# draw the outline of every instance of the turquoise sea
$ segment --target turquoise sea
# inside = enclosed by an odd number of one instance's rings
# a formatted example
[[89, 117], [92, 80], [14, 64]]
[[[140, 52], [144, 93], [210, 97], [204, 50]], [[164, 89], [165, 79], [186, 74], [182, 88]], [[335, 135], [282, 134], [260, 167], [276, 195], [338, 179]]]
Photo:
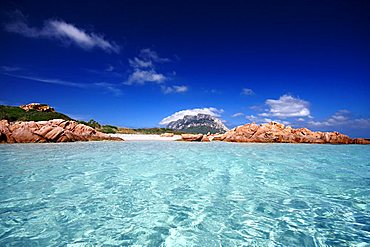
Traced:
[[370, 146], [348, 145], [261, 144], [160, 142], [86, 142], [88, 143], [24, 144], [0, 145], [0, 246], [205, 246], [370, 246]]

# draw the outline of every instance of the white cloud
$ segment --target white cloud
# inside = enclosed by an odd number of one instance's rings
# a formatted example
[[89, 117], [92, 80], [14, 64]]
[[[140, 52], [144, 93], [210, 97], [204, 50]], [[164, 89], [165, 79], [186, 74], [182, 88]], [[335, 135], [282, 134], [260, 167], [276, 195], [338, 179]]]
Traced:
[[136, 68], [153, 68], [154, 66], [151, 60], [147, 61], [146, 61], [136, 57], [132, 58], [134, 59], [129, 59], [129, 63], [131, 67]]
[[[260, 107], [253, 107], [254, 110], [259, 111], [264, 111], [261, 113], [257, 114], [257, 116], [253, 115], [246, 116], [246, 119], [250, 121], [250, 122], [261, 123], [278, 122], [287, 125], [294, 124], [305, 121], [304, 117], [312, 118], [310, 115], [309, 102], [294, 97], [289, 95], [283, 95], [278, 99], [268, 99], [264, 102], [268, 109], [263, 109]], [[296, 118], [293, 122], [285, 120], [287, 118]]]
[[257, 123], [260, 124], [274, 122], [281, 123], [287, 125], [292, 124], [288, 121], [287, 121], [279, 119], [263, 118], [265, 117], [251, 115], [247, 115], [245, 118], [251, 122]]
[[[171, 60], [167, 58], [159, 57], [158, 53], [148, 48], [141, 50], [138, 56], [128, 60], [131, 68], [131, 72], [127, 80], [122, 84], [129, 85], [143, 85], [148, 82], [151, 83], [160, 84], [161, 89], [164, 94], [177, 93], [183, 93], [188, 91], [188, 87], [184, 85], [165, 85], [166, 80], [167, 81], [171, 79], [166, 75], [157, 71], [157, 66], [159, 63], [170, 62]], [[177, 73], [173, 71], [172, 73], [174, 77]]]
[[13, 77], [23, 79], [39, 82], [64, 86], [71, 87], [86, 89], [101, 89], [108, 92], [112, 93], [117, 96], [122, 94], [122, 92], [120, 88], [118, 88], [116, 84], [109, 83], [105, 82], [87, 83], [80, 83], [50, 78], [46, 78], [31, 76], [21, 75], [17, 75], [6, 73], [2, 73], [2, 74]]
[[309, 103], [306, 101], [302, 100], [298, 98], [295, 98], [289, 95], [282, 95], [278, 100], [272, 99], [267, 99], [265, 103], [269, 108], [266, 112], [259, 114], [259, 116], [266, 117], [271, 117], [271, 116], [280, 118], [299, 117], [310, 117]]
[[143, 60], [150, 61], [148, 60], [153, 61], [159, 63], [167, 62], [172, 61], [168, 58], [164, 58], [159, 56], [157, 52], [154, 51], [149, 48], [145, 48], [140, 51], [139, 57], [143, 59]]
[[198, 108], [185, 110], [179, 111], [161, 120], [160, 125], [166, 125], [174, 121], [184, 118], [184, 116], [189, 115], [194, 116], [200, 114], [207, 114], [216, 117], [220, 117], [220, 115], [223, 111], [222, 109], [212, 108], [214, 107], [210, 107], [208, 108]]
[[55, 39], [59, 40], [64, 43], [68, 44], [72, 43], [86, 50], [89, 50], [95, 48], [99, 48], [107, 52], [119, 53], [119, 46], [113, 42], [110, 42], [104, 39], [103, 35], [98, 34], [94, 33], [89, 33], [82, 29], [78, 28], [74, 25], [66, 22], [62, 20], [47, 20], [41, 28], [30, 27], [26, 18], [20, 11], [16, 11], [14, 14], [15, 19], [11, 22], [5, 24], [5, 31], [16, 33], [30, 38], [44, 38]]
[[73, 82], [57, 79], [47, 78], [38, 77], [34, 76], [20, 75], [17, 74], [17, 75], [6, 73], [2, 73], [4, 74], [12, 77], [29, 80], [46, 83], [50, 84], [54, 84], [58, 85], [74, 87], [82, 88], [86, 88], [87, 86], [87, 84], [85, 84]]
[[273, 120], [273, 122], [276, 122], [281, 123], [285, 125], [289, 125], [292, 124], [288, 121], [280, 120]]
[[253, 90], [249, 88], [243, 88], [241, 94], [244, 95], [250, 96], [255, 94]]
[[153, 70], [145, 71], [147, 70], [135, 70], [129, 77], [127, 81], [123, 83], [126, 85], [130, 85], [137, 84], [142, 85], [146, 83], [146, 82], [150, 82], [161, 83], [165, 81], [166, 80], [166, 76], [162, 74], [158, 73]]
[[325, 120], [321, 121], [309, 121], [308, 124], [314, 127], [338, 127], [361, 128], [370, 128], [370, 119], [362, 118], [354, 118], [349, 110], [339, 110], [331, 116]]
[[181, 93], [186, 92], [188, 91], [188, 87], [186, 86], [180, 86], [176, 85], [172, 86], [163, 86], [165, 85], [161, 86], [162, 91], [164, 94], [175, 93]]
[[230, 117], [239, 117], [244, 116], [244, 113], [239, 112], [234, 114]]
[[327, 119], [323, 121], [315, 121], [313, 120], [308, 122], [308, 124], [317, 127], [326, 127], [337, 126], [342, 125], [347, 122], [350, 118], [351, 113], [347, 110], [340, 110], [335, 113]]
[[250, 121], [252, 122], [256, 122], [257, 118], [258, 120], [259, 118], [253, 115], [247, 115], [245, 118]]
[[360, 118], [356, 119], [354, 119], [353, 122], [353, 126], [350, 122], [351, 126], [349, 127], [355, 128], [359, 127], [360, 128], [370, 128], [370, 119]]
[[129, 63], [132, 68], [137, 69], [149, 69], [153, 70], [155, 67], [155, 63], [161, 63], [168, 62], [171, 60], [168, 58], [164, 58], [159, 56], [157, 52], [154, 51], [149, 48], [146, 48], [141, 50], [138, 56], [133, 58], [134, 59], [129, 59]]
[[148, 48], [141, 50], [138, 56], [128, 60], [130, 65], [132, 69], [132, 73], [129, 76], [126, 82], [123, 83], [126, 85], [132, 85], [137, 84], [142, 85], [147, 82], [162, 83], [168, 79], [165, 75], [156, 71], [155, 64], [156, 63], [168, 62], [170, 60], [166, 58], [162, 58], [155, 52]]

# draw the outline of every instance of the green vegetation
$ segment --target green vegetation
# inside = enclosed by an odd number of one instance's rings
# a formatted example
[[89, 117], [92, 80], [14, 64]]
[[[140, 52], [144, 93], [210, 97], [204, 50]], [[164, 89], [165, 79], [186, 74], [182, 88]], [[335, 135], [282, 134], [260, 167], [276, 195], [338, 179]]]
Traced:
[[53, 119], [57, 119], [72, 120], [71, 118], [66, 115], [56, 112], [48, 112], [34, 111], [32, 110], [28, 111], [28, 112], [18, 107], [14, 106], [10, 106], [0, 105], [0, 119], [5, 119], [12, 122], [15, 121], [47, 121]]
[[91, 127], [95, 129], [100, 129], [101, 127], [101, 125], [96, 121], [92, 119], [87, 122], [83, 121], [82, 120], [78, 121], [77, 122]]
[[123, 134], [138, 134], [138, 132], [133, 129], [127, 128], [118, 128], [118, 132], [116, 133]]
[[139, 128], [137, 129], [123, 128], [111, 125], [102, 125], [100, 124], [96, 121], [92, 119], [87, 122], [83, 121], [78, 121], [78, 122], [89, 126], [99, 131], [104, 133], [115, 134], [155, 134], [172, 133], [177, 134], [192, 133], [194, 132], [182, 132], [167, 128]]
[[[12, 122], [15, 121], [46, 121], [54, 119], [74, 120], [69, 117], [61, 113], [55, 112], [45, 112], [32, 110], [26, 111], [20, 108], [21, 107], [0, 105], [0, 119], [5, 119]], [[172, 133], [176, 134], [193, 133], [200, 133], [197, 129], [191, 130], [181, 131], [177, 131], [172, 129], [166, 128], [139, 128], [137, 129], [123, 128], [111, 125], [102, 125], [92, 119], [87, 122], [85, 121], [76, 121], [79, 123], [84, 124], [104, 133], [134, 134], [155, 134]]]
[[99, 129], [102, 127], [98, 122], [92, 119], [88, 121], [87, 124], [88, 125], [92, 127], [92, 128]]
[[120, 133], [120, 128], [115, 126], [109, 125], [102, 125], [93, 119], [92, 119], [87, 122], [83, 121], [78, 121], [79, 123], [84, 124], [93, 128], [101, 132], [106, 133], [112, 133], [112, 134], [116, 133]]
[[98, 130], [104, 133], [117, 133], [119, 132], [119, 128], [115, 126], [109, 125], [104, 125]]

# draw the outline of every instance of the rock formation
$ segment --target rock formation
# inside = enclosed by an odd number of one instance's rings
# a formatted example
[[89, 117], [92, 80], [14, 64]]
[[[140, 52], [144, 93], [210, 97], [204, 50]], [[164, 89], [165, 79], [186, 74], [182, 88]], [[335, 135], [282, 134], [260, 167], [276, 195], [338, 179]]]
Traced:
[[164, 133], [159, 136], [161, 137], [173, 137], [174, 135], [174, 133]]
[[45, 112], [55, 112], [54, 108], [53, 108], [46, 104], [34, 103], [30, 103], [30, 104], [18, 106], [22, 109], [28, 112], [29, 111], [31, 110]]
[[351, 138], [343, 134], [336, 132], [314, 132], [306, 128], [293, 129], [290, 126], [286, 127], [282, 124], [274, 122], [269, 122], [271, 123], [258, 125], [254, 123], [252, 123], [237, 127], [229, 131], [222, 136], [221, 140], [229, 142], [242, 142], [279, 143], [311, 143], [322, 144], [326, 143], [333, 144], [370, 144], [370, 142], [364, 139], [360, 138], [351, 139]]
[[332, 144], [370, 144], [370, 141], [360, 138], [351, 139], [351, 138], [338, 132], [314, 132], [306, 128], [293, 129], [290, 126], [286, 127], [282, 124], [274, 122], [269, 122], [271, 123], [258, 125], [254, 123], [252, 123], [237, 127], [223, 134], [210, 134], [204, 135], [200, 134], [196, 135], [192, 134], [188, 134], [182, 135], [182, 141], [199, 141], [206, 142], [215, 141], [238, 142], [274, 143], [308, 143], [323, 144], [327, 143]]
[[182, 134], [181, 136], [183, 141], [201, 141], [204, 135], [202, 134]]
[[63, 142], [108, 140], [115, 140], [122, 141], [122, 139], [117, 137], [111, 137], [108, 135], [100, 132], [88, 126], [70, 120], [54, 119], [55, 120], [33, 122], [35, 121], [21, 122], [9, 122], [6, 120], [0, 120], [0, 143], [24, 143]]

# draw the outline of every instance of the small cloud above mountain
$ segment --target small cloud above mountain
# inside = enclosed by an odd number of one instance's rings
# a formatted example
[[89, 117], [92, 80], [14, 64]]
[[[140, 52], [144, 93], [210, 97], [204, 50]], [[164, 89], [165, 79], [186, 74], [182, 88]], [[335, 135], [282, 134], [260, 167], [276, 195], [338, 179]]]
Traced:
[[161, 120], [160, 125], [166, 125], [170, 123], [171, 122], [184, 118], [184, 116], [194, 116], [200, 114], [206, 114], [218, 118], [223, 111], [222, 109], [218, 109], [213, 107], [208, 107], [210, 108], [198, 108], [183, 110], [176, 112], [173, 114]]
[[209, 108], [199, 108], [184, 110], [175, 113], [170, 116], [163, 119], [160, 124], [172, 129], [186, 132], [203, 133], [223, 133], [229, 129], [224, 125], [223, 120], [219, 118], [223, 111], [212, 107]]

